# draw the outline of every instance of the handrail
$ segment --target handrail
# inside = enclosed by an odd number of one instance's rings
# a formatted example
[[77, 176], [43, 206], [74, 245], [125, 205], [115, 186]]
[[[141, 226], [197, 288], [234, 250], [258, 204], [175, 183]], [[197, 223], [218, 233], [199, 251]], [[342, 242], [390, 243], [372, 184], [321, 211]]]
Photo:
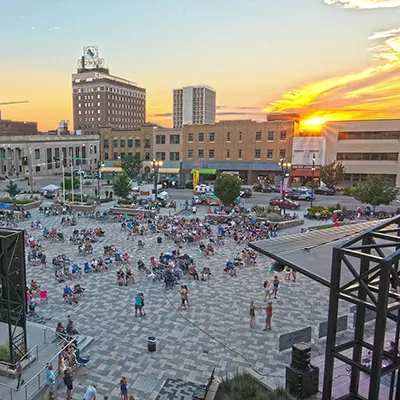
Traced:
[[44, 342], [47, 343], [49, 343], [46, 340], [46, 331], [49, 331], [53, 333], [59, 338], [65, 341], [66, 342], [68, 342], [68, 339], [62, 335], [57, 332], [57, 331], [52, 328], [45, 326], [44, 327]]
[[[20, 362], [24, 360], [33, 350], [36, 350], [36, 356], [38, 360], [38, 345], [36, 345], [30, 349], [25, 355], [23, 355], [19, 361]], [[1, 364], [7, 365], [11, 367], [11, 369], [15, 369], [18, 362], [14, 363], [14, 364], [3, 361], [0, 361], [0, 365]], [[12, 368], [13, 367], [15, 368]]]
[[[42, 386], [43, 386], [43, 381], [41, 384], [40, 379], [40, 374], [44, 371], [46, 370], [48, 364], [52, 363], [55, 359], [59, 357], [59, 355], [75, 341], [75, 339], [73, 339], [67, 343], [53, 358], [49, 360], [45, 367], [44, 367], [39, 371], [29, 380], [22, 385], [19, 389], [20, 392], [23, 388], [25, 391], [25, 400], [28, 400], [33, 398], [39, 393]], [[28, 384], [29, 386], [34, 379], [39, 378], [38, 382], [38, 386], [28, 397], [28, 391], [27, 393]], [[10, 391], [10, 396], [8, 400], [13, 400], [13, 393], [17, 391], [16, 387], [11, 386], [7, 384], [0, 382], [0, 386], [7, 387]], [[1, 397], [0, 400], [4, 400]], [[57, 366], [58, 368], [58, 364], [57, 362]]]

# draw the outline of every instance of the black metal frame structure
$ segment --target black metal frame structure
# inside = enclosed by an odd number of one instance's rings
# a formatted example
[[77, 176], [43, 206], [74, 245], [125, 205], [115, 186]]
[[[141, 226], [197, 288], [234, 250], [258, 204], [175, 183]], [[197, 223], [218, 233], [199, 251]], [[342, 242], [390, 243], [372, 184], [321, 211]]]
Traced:
[[[330, 289], [328, 332], [326, 344], [325, 364], [322, 400], [331, 400], [334, 381], [334, 361], [338, 360], [350, 366], [350, 381], [349, 392], [341, 397], [340, 400], [348, 400], [352, 399], [367, 400], [359, 393], [360, 373], [369, 374], [370, 382], [368, 400], [378, 400], [382, 376], [391, 374], [389, 400], [400, 399], [400, 379], [398, 372], [400, 368], [400, 360], [398, 356], [400, 329], [400, 294], [396, 292], [400, 285], [400, 216], [371, 225], [359, 233], [354, 232], [352, 237], [333, 248], [331, 267], [331, 281], [326, 280], [305, 268], [285, 259], [284, 254], [292, 249], [299, 251], [309, 251], [304, 243], [315, 243], [315, 247], [339, 240], [337, 234], [341, 228], [346, 236], [345, 227], [335, 229], [325, 238], [314, 238], [313, 233], [297, 234], [283, 238], [266, 240], [268, 249], [260, 242], [251, 243], [250, 247], [314, 280]], [[356, 305], [353, 340], [337, 345], [337, 327], [339, 300], [343, 300]], [[396, 326], [394, 357], [388, 352], [384, 350], [386, 325], [387, 319], [395, 322]], [[375, 313], [374, 340], [372, 344], [366, 341], [364, 331], [367, 310]], [[362, 362], [363, 350], [371, 351], [372, 361], [370, 367]], [[341, 274], [346, 269], [350, 272], [351, 278], [346, 280]], [[382, 367], [383, 358], [391, 359], [389, 365]], [[352, 351], [351, 358], [342, 353]], [[350, 224], [347, 235], [351, 232]], [[320, 236], [324, 235], [323, 230]]]
[[8, 229], [0, 228], [0, 280], [1, 284], [0, 303], [0, 322], [8, 324], [8, 337], [10, 356], [10, 363], [15, 365], [16, 359], [15, 355], [24, 356], [27, 352], [26, 312], [26, 273], [25, 262], [24, 233], [20, 230]]
[[[370, 375], [370, 382], [368, 400], [378, 400], [382, 375], [391, 374], [390, 394], [388, 398], [400, 399], [400, 379], [395, 386], [395, 379], [400, 366], [398, 355], [400, 327], [400, 295], [396, 290], [400, 285], [399, 269], [400, 251], [400, 215], [363, 232], [333, 249], [329, 306], [328, 329], [323, 390], [323, 400], [330, 400], [332, 392], [334, 367], [335, 359], [343, 362], [351, 367], [349, 392], [340, 399], [364, 399], [359, 392], [360, 372]], [[338, 309], [340, 299], [356, 304], [355, 327], [353, 340], [336, 345]], [[384, 350], [386, 325], [388, 318], [396, 323], [395, 348], [394, 357]], [[367, 309], [376, 313], [373, 344], [365, 342], [364, 327]], [[354, 277], [349, 283], [341, 284], [341, 273], [343, 268], [347, 268]], [[362, 363], [362, 353], [364, 349], [372, 352], [372, 362], [370, 367]], [[389, 365], [382, 367], [383, 358], [391, 359]], [[342, 353], [347, 350], [353, 350], [351, 358]]]

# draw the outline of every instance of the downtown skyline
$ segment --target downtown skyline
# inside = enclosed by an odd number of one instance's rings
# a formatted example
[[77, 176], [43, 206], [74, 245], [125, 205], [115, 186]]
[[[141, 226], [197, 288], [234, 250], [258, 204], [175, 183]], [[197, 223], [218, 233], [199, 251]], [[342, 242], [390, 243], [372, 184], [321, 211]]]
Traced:
[[17, 0], [4, 6], [0, 19], [0, 32], [6, 40], [1, 42], [0, 102], [30, 100], [28, 104], [0, 106], [4, 118], [16, 120], [37, 121], [41, 130], [55, 129], [61, 119], [72, 121], [71, 75], [75, 70], [84, 45], [96, 45], [112, 74], [131, 80], [147, 90], [147, 120], [166, 126], [172, 126], [172, 90], [176, 87], [207, 84], [213, 87], [217, 94], [217, 120], [246, 119], [264, 120], [267, 112], [298, 112], [308, 123], [304, 127], [317, 126], [327, 120], [399, 118], [400, 96], [400, 0], [269, 0], [259, 1], [221, 0], [216, 4], [210, 0], [187, 2], [176, 0], [169, 3], [158, 0], [145, 2], [140, 0], [96, 1], [36, 1]]

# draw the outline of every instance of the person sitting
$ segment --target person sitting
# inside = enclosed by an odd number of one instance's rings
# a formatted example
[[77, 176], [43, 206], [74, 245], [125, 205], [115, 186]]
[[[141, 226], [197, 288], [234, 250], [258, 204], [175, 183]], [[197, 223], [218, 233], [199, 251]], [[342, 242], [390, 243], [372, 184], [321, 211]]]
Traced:
[[57, 326], [55, 331], [56, 331], [57, 334], [61, 336], [66, 338], [67, 336], [67, 332], [63, 326], [61, 322], [58, 322]]
[[198, 280], [199, 280], [199, 276], [196, 269], [194, 264], [191, 264], [188, 269], [189, 279]]
[[40, 288], [36, 281], [33, 278], [31, 281], [31, 288], [32, 296], [35, 297], [40, 294]]
[[236, 270], [232, 261], [229, 260], [226, 264], [226, 268], [225, 266], [224, 271], [226, 273], [230, 273], [231, 276], [236, 276]]
[[140, 238], [138, 241], [138, 248], [140, 249], [144, 247], [144, 243]]
[[206, 256], [212, 255], [213, 256], [215, 255], [215, 251], [212, 243], [211, 240], [207, 245], [205, 253]]
[[201, 240], [199, 247], [201, 252], [204, 253], [206, 249], [206, 247], [202, 241]]
[[80, 333], [73, 327], [73, 323], [72, 319], [69, 319], [66, 329], [67, 334], [70, 336], [74, 335], [78, 335]]
[[78, 264], [73, 264], [72, 267], [71, 274], [72, 272], [72, 277], [79, 277], [81, 274], [81, 270]]
[[76, 304], [77, 302], [75, 298], [74, 294], [71, 288], [67, 285], [66, 285], [63, 291], [63, 298], [67, 299], [72, 306], [72, 302], [73, 300]]
[[58, 282], [61, 283], [65, 281], [65, 277], [62, 266], [56, 268], [58, 269], [55, 272], [55, 277]]
[[[142, 270], [146, 270], [146, 269], [145, 265], [143, 261], [139, 259], [137, 262], [137, 264], [139, 271]], [[153, 257], [152, 257], [153, 259], [155, 258]]]
[[132, 272], [129, 268], [127, 268], [125, 274], [126, 280], [126, 284], [133, 283], [134, 285], [135, 281], [134, 276]]
[[29, 312], [32, 312], [30, 313], [35, 314], [36, 302], [35, 303], [34, 299], [30, 299], [29, 304]]
[[211, 272], [209, 267], [204, 267], [201, 273], [201, 280], [204, 281], [208, 281], [211, 275]]
[[81, 287], [81, 285], [80, 284], [76, 284], [75, 286], [74, 284], [74, 289], [73, 291], [74, 295], [80, 296], [84, 294], [85, 288]]
[[125, 286], [127, 285], [125, 277], [125, 274], [123, 270], [121, 269], [117, 271], [117, 282], [119, 286]]

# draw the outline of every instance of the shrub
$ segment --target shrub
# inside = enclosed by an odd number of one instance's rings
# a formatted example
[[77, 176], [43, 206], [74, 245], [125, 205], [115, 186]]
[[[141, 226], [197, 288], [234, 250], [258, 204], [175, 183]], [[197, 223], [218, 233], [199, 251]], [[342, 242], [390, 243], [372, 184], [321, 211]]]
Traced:
[[117, 203], [119, 205], [130, 205], [132, 204], [132, 200], [128, 199], [124, 199], [120, 198]]
[[354, 197], [354, 196], [356, 193], [357, 188], [355, 187], [345, 187], [343, 190], [343, 195], [348, 196]]
[[257, 217], [265, 218], [267, 215], [267, 211], [265, 207], [261, 206], [253, 206], [251, 210]]
[[[10, 363], [11, 361], [10, 351], [8, 343], [0, 346], [0, 362], [3, 362]], [[19, 352], [15, 351], [14, 354], [14, 358], [18, 361], [22, 358]]]
[[328, 217], [328, 218], [332, 216], [332, 212], [330, 211], [326, 208], [318, 205], [319, 206], [314, 206], [307, 209], [308, 213], [311, 217], [315, 217], [315, 215], [319, 212], [321, 215], [321, 217]]
[[327, 207], [328, 211], [332, 212], [336, 210], [341, 210], [342, 208], [340, 204], [341, 203], [337, 203], [337, 204], [330, 206]]
[[271, 222], [281, 222], [282, 220], [282, 219], [281, 215], [274, 212], [270, 212], [272, 213], [267, 213], [266, 216], [267, 220]]

